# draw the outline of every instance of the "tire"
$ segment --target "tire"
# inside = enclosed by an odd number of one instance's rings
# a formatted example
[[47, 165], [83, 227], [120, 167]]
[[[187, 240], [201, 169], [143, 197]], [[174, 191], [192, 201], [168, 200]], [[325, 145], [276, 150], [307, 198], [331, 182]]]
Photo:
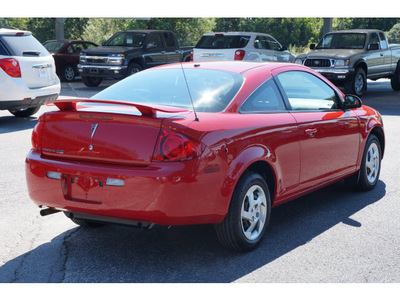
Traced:
[[381, 167], [381, 160], [382, 156], [381, 147], [378, 138], [374, 134], [370, 134], [367, 140], [367, 142], [364, 150], [363, 157], [359, 173], [358, 187], [364, 191], [369, 191], [375, 188], [376, 185], [379, 180], [380, 171]]
[[64, 214], [74, 223], [78, 225], [83, 227], [94, 228], [101, 227], [105, 225], [106, 224], [94, 221], [79, 219], [72, 218], [66, 213]]
[[363, 68], [358, 68], [355, 73], [352, 77], [351, 80], [345, 83], [345, 87], [346, 93], [355, 95], [360, 96], [366, 91], [367, 85], [366, 74]]
[[61, 76], [61, 80], [63, 81], [70, 82], [74, 80], [76, 76], [76, 73], [74, 68], [70, 65], [67, 65], [63, 67]]
[[88, 87], [95, 87], [99, 86], [103, 79], [104, 78], [98, 77], [89, 77], [83, 76], [82, 79], [83, 83]]
[[395, 74], [391, 79], [391, 86], [394, 91], [400, 91], [400, 63], [398, 63]]
[[25, 108], [17, 109], [9, 109], [9, 112], [15, 116], [18, 117], [28, 117], [32, 115], [33, 115], [38, 112], [41, 106], [40, 105], [38, 106]]
[[128, 65], [127, 72], [127, 77], [141, 71], [143, 69], [142, 66], [137, 63], [133, 62], [132, 62]]
[[248, 251], [252, 250], [259, 244], [263, 237], [268, 226], [271, 212], [271, 200], [268, 186], [262, 176], [256, 173], [248, 172], [239, 181], [234, 191], [228, 212], [224, 220], [220, 223], [215, 225], [216, 232], [220, 243], [229, 249], [237, 251]]

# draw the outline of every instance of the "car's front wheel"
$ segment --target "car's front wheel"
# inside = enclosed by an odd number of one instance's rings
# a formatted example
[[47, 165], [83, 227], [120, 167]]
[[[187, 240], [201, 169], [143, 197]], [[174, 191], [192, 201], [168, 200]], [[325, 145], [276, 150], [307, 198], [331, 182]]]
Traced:
[[14, 109], [9, 109], [9, 112], [15, 116], [18, 117], [28, 117], [38, 112], [41, 106], [40, 105], [38, 106], [30, 107], [26, 108]]
[[355, 73], [351, 79], [347, 82], [345, 84], [346, 93], [353, 94], [359, 96], [360, 96], [366, 91], [367, 85], [366, 73], [365, 73], [364, 69], [360, 68], [356, 69]]
[[240, 179], [233, 194], [228, 212], [224, 220], [220, 223], [216, 225], [216, 229], [217, 235], [221, 243], [228, 248], [238, 251], [248, 251], [254, 249], [261, 241], [268, 226], [270, 217], [271, 207], [271, 200], [268, 186], [262, 176], [256, 173], [249, 172]]
[[400, 91], [400, 61], [397, 66], [395, 74], [391, 79], [391, 86], [394, 91]]
[[70, 65], [65, 65], [62, 71], [62, 78], [60, 78], [64, 81], [70, 82], [73, 81], [76, 76], [75, 71], [75, 69]]

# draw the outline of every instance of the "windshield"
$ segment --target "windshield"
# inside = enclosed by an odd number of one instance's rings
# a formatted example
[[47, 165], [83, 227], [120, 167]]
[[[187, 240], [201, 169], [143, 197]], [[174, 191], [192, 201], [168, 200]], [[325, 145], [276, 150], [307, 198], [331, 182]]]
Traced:
[[138, 47], [142, 47], [143, 44], [147, 35], [146, 33], [142, 33], [134, 32], [135, 33], [129, 32], [120, 32], [122, 33], [118, 33], [109, 39], [106, 43], [107, 46], [121, 46]]
[[[152, 70], [136, 73], [93, 96], [92, 99], [105, 100], [114, 100], [129, 101], [139, 103], [158, 104], [162, 105], [180, 107], [192, 110], [191, 95], [196, 111], [211, 112], [218, 112], [224, 110], [239, 90], [244, 80], [242, 75], [235, 73], [217, 70], [195, 69], [186, 69], [184, 74], [181, 68], [176, 69], [170, 69]], [[188, 86], [190, 90], [190, 96], [188, 90]], [[187, 80], [186, 85], [185, 76]]]
[[245, 47], [248, 43], [250, 39], [250, 36], [246, 36], [242, 35], [238, 36], [234, 36], [222, 35], [217, 34], [213, 36], [209, 36], [207, 35], [202, 37], [195, 47], [195, 48], [210, 49], [222, 49], [241, 48]]
[[366, 38], [366, 34], [360, 33], [331, 33], [333, 34], [328, 34], [324, 36], [315, 49], [363, 49], [365, 44]]
[[46, 42], [44, 45], [45, 48], [49, 51], [54, 52], [59, 50], [66, 44], [63, 42], [53, 41], [51, 42]]

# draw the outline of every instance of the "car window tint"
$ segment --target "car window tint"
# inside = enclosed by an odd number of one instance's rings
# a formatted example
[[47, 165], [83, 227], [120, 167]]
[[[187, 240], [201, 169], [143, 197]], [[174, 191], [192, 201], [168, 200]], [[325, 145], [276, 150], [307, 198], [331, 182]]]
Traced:
[[241, 107], [240, 112], [252, 112], [257, 113], [278, 111], [282, 111], [286, 109], [282, 98], [279, 92], [273, 79], [269, 79], [256, 90], [245, 102]]
[[307, 72], [295, 71], [280, 73], [277, 76], [286, 95], [292, 110], [324, 110], [337, 109], [339, 101], [335, 91], [327, 84], [317, 77]]
[[151, 48], [161, 48], [162, 46], [162, 41], [161, 37], [159, 33], [151, 33], [149, 36], [147, 43], [147, 46], [151, 45], [150, 49]]
[[176, 45], [175, 40], [173, 34], [169, 33], [171, 32], [166, 32], [164, 35], [166, 44], [168, 48], [174, 48]]
[[200, 40], [196, 45], [195, 48], [208, 49], [224, 49], [241, 48], [245, 47], [248, 43], [250, 39], [250, 36], [232, 36], [220, 34], [217, 34], [213, 36], [206, 35], [208, 36], [203, 36]]
[[23, 35], [19, 36], [2, 36], [3, 40], [13, 53], [12, 54], [16, 56], [23, 56], [24, 51], [31, 51], [38, 52], [40, 57], [50, 55], [50, 54], [44, 46], [35, 38], [31, 35]]
[[268, 42], [266, 41], [266, 37], [264, 36], [257, 36], [254, 42], [254, 48], [257, 49], [270, 49]]
[[388, 47], [388, 45], [384, 34], [382, 33], [384, 32], [379, 32], [380, 41], [381, 49], [387, 49]]
[[[181, 68], [175, 69], [149, 69], [151, 70], [136, 73], [98, 93], [91, 98], [94, 99], [119, 100], [141, 103], [159, 104], [170, 106], [183, 107], [192, 110], [192, 101], [197, 111], [210, 112], [218, 112], [224, 110], [239, 90], [244, 80], [243, 76], [239, 74], [225, 71], [201, 69], [188, 69], [183, 72]], [[189, 95], [188, 88], [191, 90]]]
[[4, 46], [3, 47], [1, 40], [0, 43], [0, 55], [8, 55], [8, 53]]
[[84, 49], [89, 49], [97, 46], [94, 45], [89, 43], [85, 43], [85, 47], [87, 47]]
[[379, 46], [380, 42], [378, 36], [379, 35], [375, 32], [374, 32], [370, 34], [369, 45], [376, 44], [378, 44]]
[[279, 51], [281, 49], [281, 45], [274, 39], [270, 37], [266, 37], [266, 42], [268, 43], [269, 47], [269, 49], [276, 50], [274, 51]]

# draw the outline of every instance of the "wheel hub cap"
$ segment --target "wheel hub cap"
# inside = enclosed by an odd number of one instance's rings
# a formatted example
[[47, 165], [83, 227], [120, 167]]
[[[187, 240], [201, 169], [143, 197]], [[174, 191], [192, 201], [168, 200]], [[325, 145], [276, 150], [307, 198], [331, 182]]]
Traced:
[[263, 189], [259, 185], [255, 185], [250, 187], [247, 192], [242, 203], [241, 216], [241, 228], [243, 233], [248, 240], [254, 240], [258, 238], [262, 232], [266, 221], [267, 212], [266, 197]]

